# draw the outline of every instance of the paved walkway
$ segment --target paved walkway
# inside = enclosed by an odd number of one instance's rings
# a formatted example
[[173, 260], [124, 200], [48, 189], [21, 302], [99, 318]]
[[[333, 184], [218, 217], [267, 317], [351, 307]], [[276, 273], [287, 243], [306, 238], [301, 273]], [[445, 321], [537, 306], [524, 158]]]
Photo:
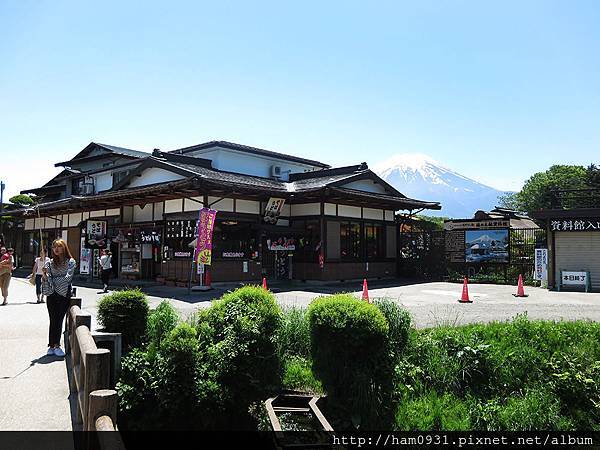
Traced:
[[71, 431], [72, 426], [66, 363], [63, 358], [46, 355], [48, 335], [48, 317], [46, 304], [35, 304], [35, 292], [29, 283], [21, 279], [12, 279], [10, 284], [8, 305], [0, 307], [0, 431], [15, 431], [48, 430]]

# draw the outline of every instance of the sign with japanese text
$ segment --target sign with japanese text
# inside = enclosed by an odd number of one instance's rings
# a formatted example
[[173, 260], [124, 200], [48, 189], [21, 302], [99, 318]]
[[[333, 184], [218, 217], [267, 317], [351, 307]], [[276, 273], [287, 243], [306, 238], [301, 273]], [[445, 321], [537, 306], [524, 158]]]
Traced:
[[561, 271], [561, 284], [566, 285], [586, 285], [587, 281], [588, 273], [584, 271], [579, 272], [571, 271]]
[[265, 210], [264, 221], [267, 223], [276, 224], [281, 213], [281, 211], [285, 202], [285, 199], [279, 198], [270, 198]]
[[106, 221], [94, 220], [88, 220], [86, 224], [86, 236], [85, 247], [89, 249], [99, 249], [106, 248], [107, 244], [106, 233], [107, 235], [107, 225]]
[[272, 240], [270, 239], [267, 240], [267, 245], [270, 251], [290, 251], [295, 250], [295, 239], [293, 238], [280, 237], [280, 238]]
[[195, 257], [198, 264], [211, 265], [212, 255], [212, 239], [215, 220], [217, 211], [207, 208], [202, 208], [199, 213], [199, 217], [197, 233], [197, 240]]
[[506, 228], [510, 227], [510, 221], [503, 219], [490, 219], [486, 220], [465, 220], [461, 221], [457, 220], [450, 220], [444, 222], [444, 230], [458, 230], [479, 229], [483, 229]]
[[576, 219], [555, 219], [550, 221], [550, 231], [564, 231], [568, 232], [589, 231], [600, 231], [600, 218], [578, 218]]
[[547, 281], [548, 277], [548, 249], [542, 248], [535, 248], [535, 266], [534, 279], [540, 281]]
[[92, 250], [88, 248], [85, 248], [85, 237], [81, 237], [80, 256], [80, 274], [89, 275], [90, 273], [90, 267], [92, 259]]

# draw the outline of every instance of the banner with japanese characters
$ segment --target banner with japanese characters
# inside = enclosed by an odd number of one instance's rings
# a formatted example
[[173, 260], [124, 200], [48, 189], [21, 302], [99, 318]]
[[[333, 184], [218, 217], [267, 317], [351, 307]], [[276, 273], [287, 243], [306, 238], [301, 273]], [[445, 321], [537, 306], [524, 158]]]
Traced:
[[202, 208], [199, 213], [199, 217], [197, 233], [196, 255], [195, 257], [198, 264], [211, 265], [212, 255], [212, 239], [215, 220], [217, 211], [207, 208]]
[[550, 220], [550, 231], [554, 232], [559, 231], [571, 232], [588, 231], [600, 231], [600, 218], [576, 218], [572, 219], [554, 219]]
[[87, 220], [86, 227], [86, 236], [85, 247], [89, 249], [102, 249], [107, 247], [107, 222], [99, 220]]
[[534, 279], [540, 281], [547, 281], [548, 277], [548, 249], [544, 248], [535, 248], [535, 266]]

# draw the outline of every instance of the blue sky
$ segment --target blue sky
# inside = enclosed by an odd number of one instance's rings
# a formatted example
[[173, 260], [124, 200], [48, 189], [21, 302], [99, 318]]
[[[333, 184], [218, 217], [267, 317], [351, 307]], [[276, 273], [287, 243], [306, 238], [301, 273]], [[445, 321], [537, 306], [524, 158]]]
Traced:
[[2, 173], [9, 195], [46, 182], [56, 171], [52, 163], [70, 158], [91, 141], [144, 150], [159, 148], [166, 150], [220, 138], [342, 165], [367, 161], [372, 166], [396, 153], [424, 153], [465, 175], [501, 189], [518, 189], [531, 174], [555, 163], [600, 164], [600, 3], [596, 1], [530, 1], [300, 2], [176, 2], [100, 2], [0, 0], [0, 145]]

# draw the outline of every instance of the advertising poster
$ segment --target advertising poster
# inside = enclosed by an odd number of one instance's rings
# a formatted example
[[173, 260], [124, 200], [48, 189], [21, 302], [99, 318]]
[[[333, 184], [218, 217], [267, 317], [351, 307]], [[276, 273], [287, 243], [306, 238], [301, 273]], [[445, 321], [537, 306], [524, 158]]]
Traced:
[[106, 248], [107, 244], [106, 233], [107, 235], [107, 225], [106, 221], [96, 220], [88, 220], [86, 226], [86, 238], [85, 247], [89, 249], [101, 249]]
[[212, 238], [215, 220], [217, 211], [207, 208], [202, 208], [199, 213], [198, 230], [197, 234], [198, 234], [196, 249], [196, 260], [198, 264], [211, 265], [212, 255]]
[[85, 241], [85, 237], [81, 237], [80, 264], [80, 274], [89, 275], [90, 273], [90, 268], [92, 260], [92, 250], [84, 247]]
[[465, 231], [465, 261], [469, 263], [509, 263], [509, 229], [500, 229], [498, 230], [469, 230]]

